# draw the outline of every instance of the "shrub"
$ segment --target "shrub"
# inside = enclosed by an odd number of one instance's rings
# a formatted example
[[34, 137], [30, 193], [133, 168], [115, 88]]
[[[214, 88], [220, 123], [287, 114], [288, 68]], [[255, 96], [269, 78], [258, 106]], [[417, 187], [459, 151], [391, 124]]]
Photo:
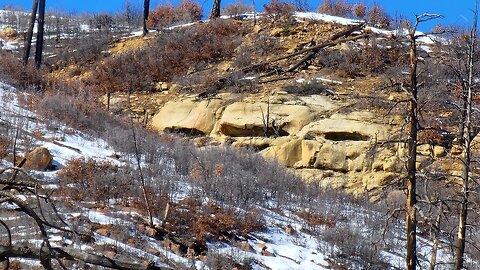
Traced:
[[283, 88], [285, 91], [299, 95], [310, 95], [315, 94], [328, 93], [329, 90], [327, 86], [315, 79], [314, 79], [310, 81], [305, 81], [301, 83], [296, 83], [289, 85], [285, 85]]
[[307, 0], [293, 0], [293, 6], [294, 6], [296, 11], [305, 12], [310, 10], [310, 5], [309, 5]]
[[308, 225], [314, 229], [314, 231], [317, 226], [324, 226], [328, 228], [333, 228], [336, 226], [336, 222], [335, 218], [331, 217], [325, 217], [318, 214], [309, 212], [304, 210], [301, 211], [296, 214], [305, 221]]
[[11, 85], [26, 89], [32, 87], [38, 90], [43, 89], [46, 83], [42, 78], [44, 71], [43, 69], [37, 70], [32, 63], [24, 66], [21, 60], [17, 58], [12, 54], [0, 54], [0, 74], [1, 78]]
[[375, 3], [372, 7], [368, 12], [367, 17], [368, 21], [378, 27], [383, 28], [387, 28], [390, 26], [390, 22], [391, 20], [385, 10], [381, 7]]
[[278, 38], [269, 35], [262, 32], [260, 33], [252, 33], [249, 37], [248, 41], [243, 43], [242, 45], [237, 48], [237, 52], [234, 59], [233, 65], [238, 68], [242, 68], [253, 64], [253, 61], [257, 60], [263, 56], [267, 55], [271, 53], [279, 48], [279, 42]]
[[5, 158], [7, 156], [9, 148], [10, 148], [10, 141], [6, 138], [2, 136], [0, 136], [0, 158]]
[[167, 230], [180, 236], [188, 239], [192, 239], [200, 245], [205, 245], [207, 241], [218, 240], [228, 241], [232, 238], [241, 236], [245, 237], [250, 233], [256, 231], [264, 230], [263, 219], [259, 211], [253, 210], [245, 212], [241, 211], [236, 211], [231, 208], [222, 208], [214, 203], [203, 204], [198, 200], [191, 197], [187, 197], [178, 203], [171, 203], [170, 212], [167, 219]]
[[59, 172], [60, 186], [61, 192], [66, 195], [75, 200], [81, 200], [90, 199], [99, 202], [106, 202], [110, 199], [119, 198], [124, 198], [132, 196], [134, 188], [133, 181], [126, 176], [125, 171], [121, 172], [119, 168], [106, 161], [97, 161], [93, 159], [85, 159], [84, 157], [70, 160]]
[[[107, 50], [112, 40], [112, 33], [94, 32], [87, 35], [82, 34], [75, 38], [73, 38], [62, 40], [61, 48], [55, 49], [54, 53], [56, 57], [46, 58], [44, 60], [45, 65], [49, 66], [55, 69], [59, 69], [70, 65], [75, 64], [79, 66], [79, 68], [87, 65], [101, 56], [103, 52]], [[48, 40], [47, 40], [47, 42], [53, 42]], [[54, 47], [53, 43], [51, 47]]]
[[249, 6], [238, 0], [234, 2], [229, 4], [223, 8], [221, 12], [223, 16], [224, 15], [230, 16], [232, 17], [236, 17], [242, 14], [244, 14], [250, 11], [250, 10]]
[[365, 4], [363, 3], [358, 3], [353, 6], [353, 15], [358, 18], [360, 19], [364, 19], [367, 14], [367, 8]]
[[335, 16], [347, 17], [351, 17], [352, 13], [353, 7], [350, 3], [349, 5], [345, 0], [334, 0], [332, 3], [332, 0], [323, 0], [322, 4], [319, 7], [317, 11], [320, 13], [323, 13]]
[[203, 12], [202, 8], [198, 2], [194, 2], [190, 0], [182, 0], [182, 1], [178, 7], [176, 8], [175, 12], [177, 15], [177, 21], [186, 23], [189, 22], [198, 21], [202, 19], [202, 12]]
[[281, 18], [281, 17], [285, 17], [289, 15], [294, 11], [295, 11], [295, 7], [292, 4], [278, 0], [271, 0], [268, 4], [264, 4], [263, 7], [264, 8], [267, 15], [275, 19], [275, 20]]
[[147, 23], [149, 28], [157, 28], [159, 29], [170, 25], [174, 23], [175, 22], [175, 18], [174, 7], [170, 4], [167, 4], [163, 5], [159, 5], [156, 10], [150, 12]]
[[384, 262], [384, 258], [379, 250], [378, 244], [372, 243], [373, 240], [368, 241], [366, 237], [362, 236], [363, 232], [357, 229], [343, 226], [341, 227], [337, 226], [326, 230], [322, 236], [325, 241], [335, 246], [336, 247], [331, 249], [330, 256], [334, 259], [335, 263], [346, 267], [346, 269], [388, 269], [389, 264]]
[[202, 16], [202, 8], [199, 3], [194, 2], [190, 0], [183, 0], [178, 6], [174, 6], [170, 4], [159, 5], [157, 9], [151, 12], [148, 19], [148, 26], [154, 28], [160, 29], [165, 27], [170, 26], [176, 23], [186, 23], [201, 20]]
[[348, 3], [344, 0], [324, 0], [317, 10], [319, 13], [323, 13], [335, 16], [346, 17], [354, 17], [362, 19], [367, 19], [371, 23], [378, 27], [385, 28], [390, 27], [390, 19], [385, 10], [376, 3], [370, 8], [367, 8], [364, 3], [358, 3], [353, 5]]
[[92, 18], [90, 20], [90, 25], [92, 29], [103, 30], [110, 31], [114, 23], [114, 20], [112, 15], [105, 13], [101, 13], [97, 14], [94, 14]]
[[365, 45], [360, 48], [354, 47], [354, 45], [348, 44], [348, 48], [344, 50], [336, 52], [334, 51], [328, 51], [328, 53], [322, 53], [319, 65], [330, 67], [334, 70], [337, 70], [340, 76], [348, 78], [359, 76], [364, 76], [368, 74], [379, 74], [386, 71], [392, 67], [398, 69], [398, 66], [405, 64], [406, 56], [402, 46], [398, 44], [388, 45], [383, 44], [379, 45], [376, 40], [371, 40], [370, 43]]

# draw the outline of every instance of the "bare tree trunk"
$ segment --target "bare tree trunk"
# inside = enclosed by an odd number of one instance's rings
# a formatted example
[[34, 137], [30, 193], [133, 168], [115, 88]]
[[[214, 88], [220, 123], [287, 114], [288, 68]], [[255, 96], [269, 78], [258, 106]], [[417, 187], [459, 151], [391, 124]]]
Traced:
[[150, 4], [150, 0], [144, 0], [144, 6], [143, 23], [143, 35], [145, 36], [148, 32], [147, 23], [149, 15]]
[[431, 253], [431, 258], [430, 263], [429, 270], [435, 270], [437, 262], [437, 258], [438, 250], [440, 243], [439, 234], [440, 226], [442, 211], [443, 211], [442, 206], [440, 206], [440, 210], [436, 219], [434, 228], [433, 229], [433, 243]]
[[475, 7], [474, 22], [469, 39], [468, 64], [467, 92], [463, 93], [465, 113], [465, 121], [462, 123], [463, 127], [463, 160], [462, 181], [463, 179], [461, 206], [459, 215], [458, 236], [455, 245], [455, 269], [459, 270], [463, 269], [466, 237], [466, 231], [468, 210], [469, 198], [469, 192], [470, 194], [469, 186], [471, 179], [470, 173], [471, 157], [472, 127], [472, 89], [474, 81], [474, 59], [477, 34], [476, 33], [476, 28], [478, 13], [477, 6]]
[[145, 179], [143, 175], [141, 164], [141, 158], [140, 154], [138, 150], [138, 145], [136, 135], [135, 128], [133, 120], [133, 115], [131, 107], [130, 95], [131, 91], [129, 91], [128, 94], [128, 105], [130, 117], [130, 121], [132, 130], [133, 139], [135, 151], [135, 157], [137, 165], [137, 169], [138, 169], [141, 182], [141, 186], [145, 204], [146, 210], [148, 217], [148, 221], [150, 226], [154, 226], [152, 210], [151, 209], [151, 203], [149, 199]]
[[36, 18], [38, 6], [38, 0], [34, 0], [32, 6], [32, 10], [26, 38], [25, 40], [23, 60], [23, 64], [26, 66], [28, 64], [28, 60], [30, 55], [31, 45], [33, 34], [34, 26]]
[[414, 28], [410, 32], [410, 90], [408, 121], [408, 126], [407, 130], [408, 134], [408, 151], [407, 176], [406, 223], [406, 270], [415, 270], [417, 265], [416, 246], [416, 227], [417, 223], [416, 212], [416, 161], [418, 124], [417, 111], [417, 62], [416, 39], [415, 35], [417, 23]]
[[38, 23], [37, 38], [36, 43], [35, 60], [35, 64], [37, 69], [39, 69], [41, 65], [42, 61], [43, 45], [44, 32], [44, 28], [45, 10], [46, 0], [40, 0], [38, 10], [39, 14]]
[[221, 0], [214, 0], [214, 1], [211, 14], [210, 17], [211, 18], [216, 18], [220, 17], [220, 6]]
[[98, 255], [93, 254], [67, 247], [57, 247], [49, 249], [44, 249], [42, 250], [38, 248], [21, 246], [22, 247], [14, 246], [0, 246], [0, 254], [1, 258], [24, 258], [40, 260], [43, 257], [48, 256], [60, 259], [64, 259], [74, 261], [80, 261], [91, 264], [105, 267], [113, 269], [130, 270], [161, 270], [172, 269], [169, 267], [156, 266], [153, 264], [147, 264], [127, 262], [121, 261]]

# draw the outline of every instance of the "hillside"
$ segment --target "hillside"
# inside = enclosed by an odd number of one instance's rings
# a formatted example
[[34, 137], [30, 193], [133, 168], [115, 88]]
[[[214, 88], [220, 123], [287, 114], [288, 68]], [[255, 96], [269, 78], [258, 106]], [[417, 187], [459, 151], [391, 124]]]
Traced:
[[[20, 64], [23, 36], [3, 17], [1, 24], [0, 81], [1, 112], [0, 119], [0, 195], [1, 253], [8, 257], [11, 269], [39, 269], [52, 262], [54, 268], [79, 269], [109, 267], [123, 269], [403, 269], [405, 253], [405, 223], [404, 219], [406, 162], [409, 158], [406, 132], [409, 79], [409, 43], [407, 25], [400, 25], [394, 30], [382, 29], [383, 25], [317, 13], [266, 13], [254, 18], [249, 14], [201, 22], [181, 22], [161, 27], [145, 36], [118, 17], [104, 25], [105, 18], [59, 17], [62, 21], [47, 31], [43, 66], [39, 70]], [[434, 36], [416, 32], [418, 37], [420, 126], [417, 142], [418, 206], [419, 213], [417, 250], [420, 267], [427, 269], [435, 258], [435, 269], [451, 269], [460, 186], [463, 149], [459, 138], [461, 113], [456, 109], [461, 103], [460, 88], [450, 67], [464, 57], [450, 35]], [[473, 269], [478, 267], [480, 255], [473, 244], [467, 248], [466, 264]], [[468, 218], [473, 227], [478, 225], [478, 214], [473, 210]], [[479, 153], [475, 133], [472, 148], [473, 160]], [[478, 234], [472, 230], [468, 241], [477, 242]]]

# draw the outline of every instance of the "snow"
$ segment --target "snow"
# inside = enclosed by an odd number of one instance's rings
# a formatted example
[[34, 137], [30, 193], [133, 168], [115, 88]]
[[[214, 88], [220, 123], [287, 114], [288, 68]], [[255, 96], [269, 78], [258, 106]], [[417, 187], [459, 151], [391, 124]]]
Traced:
[[0, 45], [2, 50], [9, 51], [14, 51], [18, 50], [18, 43], [16, 42], [12, 42], [4, 41], [6, 40], [0, 38]]
[[[41, 146], [47, 148], [54, 157], [54, 162], [61, 166], [66, 164], [69, 160], [77, 158], [90, 158], [98, 160], [107, 160], [116, 165], [122, 165], [122, 162], [112, 157], [115, 152], [105, 141], [97, 138], [90, 138], [85, 134], [69, 129], [65, 125], [53, 130], [49, 128], [47, 122], [41, 121], [42, 117], [35, 113], [22, 108], [19, 104], [13, 88], [5, 84], [0, 82], [0, 108], [3, 112], [0, 116], [0, 122], [9, 122], [21, 130], [23, 129], [34, 130], [42, 135], [41, 138], [32, 138], [34, 145]], [[56, 172], [42, 172], [46, 176], [54, 176]], [[29, 119], [30, 121], [23, 123], [17, 119]]]
[[296, 12], [295, 11], [294, 16], [300, 19], [320, 20], [322, 21], [336, 23], [343, 25], [351, 25], [358, 24], [363, 22], [365, 22], [361, 20], [351, 19], [335, 16], [325, 14], [310, 12]]
[[97, 243], [98, 244], [109, 244], [128, 252], [128, 253], [135, 254], [139, 257], [147, 259], [152, 261], [155, 262], [156, 266], [161, 267], [167, 267], [169, 266], [163, 263], [161, 258], [150, 253], [144, 251], [140, 249], [132, 247], [128, 245], [105, 236], [100, 235], [95, 233], [94, 236]]
[[[302, 19], [319, 20], [327, 22], [335, 23], [343, 25], [355, 25], [365, 22], [362, 20], [350, 19], [341, 17], [333, 16], [325, 14], [309, 12], [295, 12], [294, 15], [298, 19]], [[430, 46], [435, 44], [437, 40], [436, 36], [426, 34], [420, 31], [416, 31], [415, 34], [418, 37], [417, 42], [421, 45], [420, 48], [428, 53], [432, 51]], [[386, 36], [404, 36], [408, 34], [408, 32], [406, 29], [396, 30], [388, 30], [377, 28], [378, 27], [366, 26], [365, 30], [378, 34]]]

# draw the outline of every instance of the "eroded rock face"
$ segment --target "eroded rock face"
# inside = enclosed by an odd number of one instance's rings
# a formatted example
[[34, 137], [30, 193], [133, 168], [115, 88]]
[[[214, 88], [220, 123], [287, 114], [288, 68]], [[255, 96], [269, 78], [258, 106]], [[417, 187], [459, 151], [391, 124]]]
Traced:
[[[293, 168], [306, 180], [320, 180], [320, 186], [325, 187], [343, 188], [355, 194], [360, 194], [373, 191], [387, 184], [404, 171], [405, 148], [403, 143], [380, 143], [387, 141], [399, 141], [395, 137], [399, 133], [402, 119], [395, 117], [379, 117], [377, 113], [366, 111], [356, 111], [342, 114], [339, 109], [344, 105], [325, 96], [315, 95], [298, 97], [283, 93], [277, 93], [268, 97], [248, 98], [241, 101], [236, 98], [217, 97], [211, 100], [197, 100], [190, 98], [168, 102], [153, 118], [153, 127], [160, 131], [171, 130], [193, 135], [207, 135], [221, 142], [229, 142], [235, 147], [249, 147], [256, 150], [266, 158], [276, 159], [288, 167]], [[419, 161], [417, 165], [419, 169], [448, 154], [444, 147], [425, 144], [418, 148]], [[268, 117], [269, 123], [268, 137], [265, 136], [265, 124]]]
[[209, 135], [213, 130], [216, 120], [216, 112], [222, 105], [222, 101], [219, 99], [197, 101], [192, 98], [181, 100], [167, 102], [156, 115], [152, 118], [152, 126], [159, 131], [179, 131], [189, 135]]
[[215, 131], [217, 134], [234, 137], [261, 136], [265, 136], [265, 127], [268, 119], [268, 134], [280, 136], [294, 135], [305, 125], [311, 121], [311, 112], [309, 107], [300, 105], [274, 104], [270, 104], [263, 102], [236, 102], [226, 107], [219, 121]]
[[300, 131], [298, 135], [307, 138], [312, 138], [317, 139], [321, 138], [332, 141], [363, 141], [367, 142], [371, 140], [381, 140], [386, 138], [391, 130], [388, 125], [370, 122], [369, 117], [373, 117], [368, 113], [361, 114], [356, 113], [354, 114], [335, 114], [328, 118], [309, 123]]
[[47, 148], [41, 147], [37, 147], [32, 151], [28, 153], [25, 157], [26, 159], [26, 163], [24, 164], [24, 168], [34, 170], [39, 170], [44, 171], [52, 167], [53, 156], [50, 153]]

